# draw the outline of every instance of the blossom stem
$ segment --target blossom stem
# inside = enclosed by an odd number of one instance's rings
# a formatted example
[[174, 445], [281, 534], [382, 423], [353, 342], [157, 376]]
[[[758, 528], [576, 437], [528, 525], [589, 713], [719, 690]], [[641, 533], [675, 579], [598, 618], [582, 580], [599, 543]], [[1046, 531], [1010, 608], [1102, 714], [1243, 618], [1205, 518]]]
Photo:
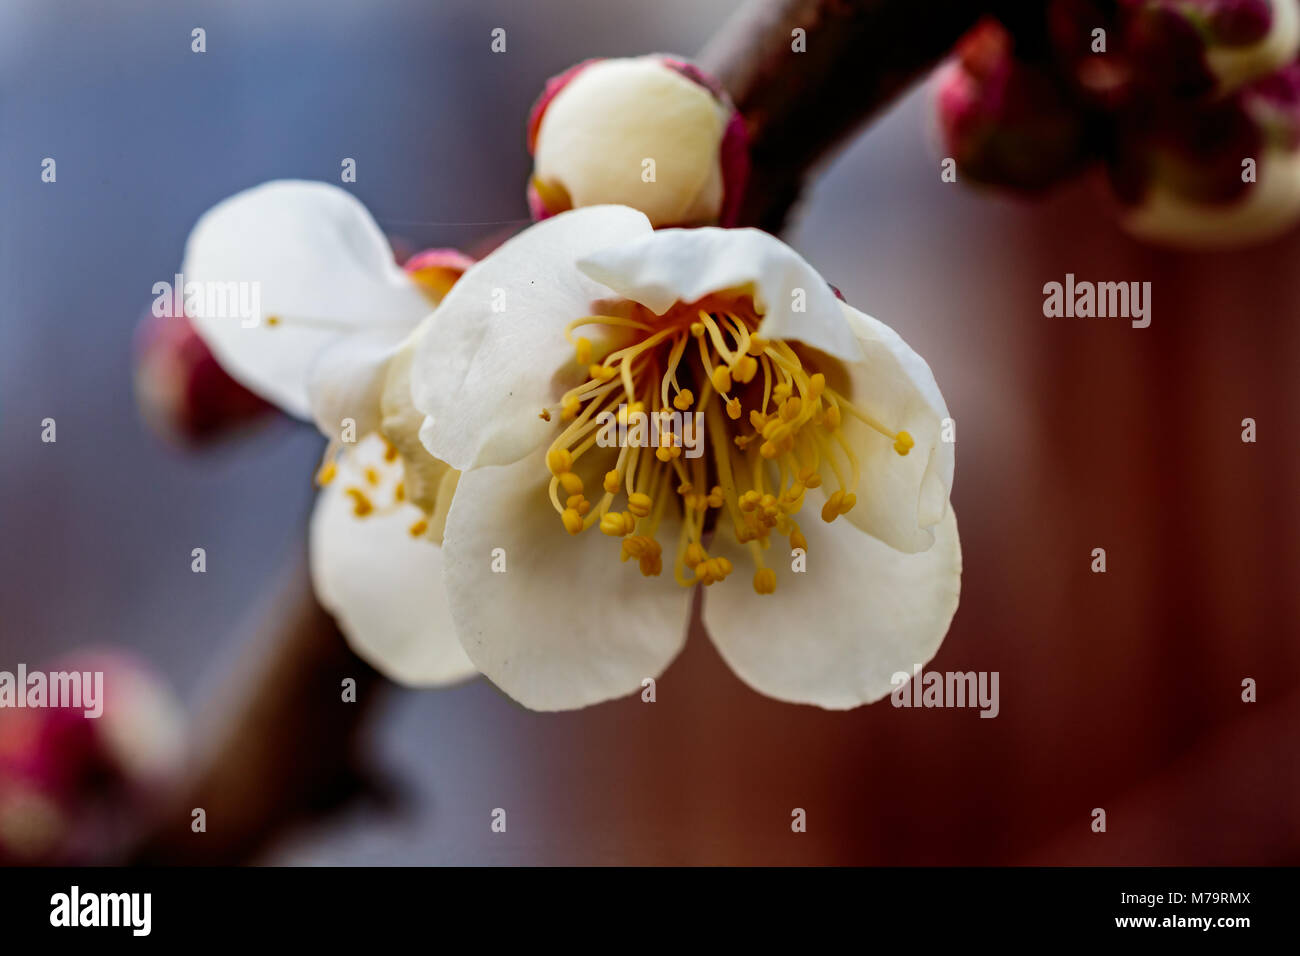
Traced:
[[751, 174], [742, 204], [739, 225], [753, 225], [778, 234], [798, 197], [807, 172], [865, 121], [888, 106], [943, 57], [980, 16], [1012, 5], [1008, 2], [969, 3], [962, 0], [934, 0], [919, 10], [915, 0], [751, 0], [719, 31], [697, 58], [701, 66], [720, 81], [744, 117], [750, 141]]

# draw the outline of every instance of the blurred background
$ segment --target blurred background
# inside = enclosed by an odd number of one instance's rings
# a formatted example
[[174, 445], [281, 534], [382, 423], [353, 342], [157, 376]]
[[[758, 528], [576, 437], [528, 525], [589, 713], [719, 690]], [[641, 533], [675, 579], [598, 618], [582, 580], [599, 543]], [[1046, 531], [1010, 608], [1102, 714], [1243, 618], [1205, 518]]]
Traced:
[[[1189, 254], [1144, 247], [1122, 234], [1087, 181], [1032, 206], [941, 182], [927, 89], [917, 89], [854, 141], [817, 178], [786, 237], [853, 303], [895, 327], [931, 364], [958, 425], [955, 495], [965, 554], [962, 607], [931, 669], [1000, 671], [1001, 715], [989, 721], [970, 709], [900, 710], [883, 703], [841, 714], [779, 703], [751, 692], [727, 668], [697, 625], [648, 706], [635, 697], [559, 716], [527, 712], [482, 680], [452, 690], [387, 693], [365, 745], [395, 799], [361, 802], [291, 831], [260, 859], [281, 864], [580, 863], [1119, 864], [1300, 862], [1300, 497], [1300, 288], [1294, 280], [1300, 233], [1242, 252]], [[337, 180], [342, 157], [357, 159], [355, 192], [389, 233], [415, 248], [480, 243], [525, 219], [525, 115], [546, 78], [586, 56], [698, 51], [735, 6], [714, 0], [513, 3], [508, 0], [198, 0], [181, 5], [152, 1], [0, 0], [0, 669], [36, 668], [82, 646], [134, 651], [194, 711], [222, 681], [301, 557], [321, 442], [314, 429], [279, 419], [196, 454], [164, 444], [143, 425], [132, 391], [132, 334], [157, 282], [171, 279], [194, 219], [223, 197], [270, 178]], [[1044, 318], [1042, 285], [1070, 272], [1082, 279], [1152, 282], [1152, 325], [1138, 331], [1122, 320]], [[508, 809], [508, 833], [489, 832], [495, 807]], [[507, 53], [489, 51], [492, 28], [507, 29]], [[57, 184], [40, 181], [42, 158], [57, 159]], [[57, 444], [41, 443], [41, 419], [57, 420]], [[792, 808], [807, 810], [808, 833], [791, 833]], [[1095, 547], [1107, 549], [1107, 574], [1089, 572]], [[207, 53], [191, 53], [190, 30], [207, 30]], [[1258, 443], [1240, 441], [1244, 417], [1257, 419]], [[194, 547], [207, 549], [207, 573], [190, 570]], [[1107, 809], [1107, 833], [1090, 831], [1095, 807]], [[1258, 682], [1258, 703], [1240, 699], [1246, 677]]]

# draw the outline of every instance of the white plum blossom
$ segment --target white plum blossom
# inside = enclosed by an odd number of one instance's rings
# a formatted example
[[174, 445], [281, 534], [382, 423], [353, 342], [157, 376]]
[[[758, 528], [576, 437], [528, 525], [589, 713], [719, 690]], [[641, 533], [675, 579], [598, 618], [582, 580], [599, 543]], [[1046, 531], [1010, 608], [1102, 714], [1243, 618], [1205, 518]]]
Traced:
[[318, 600], [333, 614], [355, 651], [391, 679], [411, 685], [445, 685], [476, 674], [457, 640], [441, 583], [444, 559], [439, 541], [456, 474], [423, 451], [416, 433], [423, 417], [411, 414], [407, 370], [423, 322], [469, 261], [448, 250], [432, 250], [398, 267], [386, 238], [360, 202], [340, 188], [320, 183], [277, 180], [225, 199], [199, 219], [189, 239], [182, 270], [187, 283], [258, 283], [263, 314], [255, 325], [228, 315], [193, 315], [194, 325], [231, 377], [296, 417], [314, 420], [330, 442], [318, 479], [323, 486], [311, 520], [310, 563]]
[[[693, 592], [704, 585], [703, 624], [732, 669], [757, 691], [783, 700], [847, 709], [888, 695], [893, 674], [931, 660], [946, 633], [958, 602], [962, 554], [950, 501], [955, 449], [941, 434], [948, 411], [928, 365], [889, 327], [849, 306], [791, 247], [752, 229], [654, 229], [645, 214], [623, 206], [596, 206], [564, 213], [532, 226], [469, 269], [442, 301], [415, 348], [409, 379], [415, 408], [425, 416], [419, 436], [431, 455], [459, 472], [442, 539], [447, 602], [456, 632], [472, 664], [516, 700], [539, 711], [576, 708], [634, 692], [665, 669], [683, 645]], [[603, 422], [673, 411], [702, 414], [706, 454], [688, 459], [671, 439], [654, 448], [598, 441]], [[490, 571], [493, 554], [505, 554], [506, 573]]]
[[692, 63], [672, 56], [652, 55], [632, 58], [587, 60], [551, 79], [534, 107], [529, 124], [529, 147], [536, 161], [527, 196], [536, 220], [573, 208], [612, 203], [626, 204], [644, 212], [656, 227], [733, 223], [750, 166], [744, 122], [721, 86]]

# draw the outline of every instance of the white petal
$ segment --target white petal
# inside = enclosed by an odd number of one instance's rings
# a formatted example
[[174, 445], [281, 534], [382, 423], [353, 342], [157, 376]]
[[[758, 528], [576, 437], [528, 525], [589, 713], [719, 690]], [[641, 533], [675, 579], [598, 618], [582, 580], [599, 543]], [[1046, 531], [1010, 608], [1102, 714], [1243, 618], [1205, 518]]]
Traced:
[[[575, 537], [566, 534], [547, 497], [544, 455], [540, 452], [512, 465], [471, 470], [461, 476], [447, 521], [444, 544], [451, 611], [463, 646], [474, 664], [512, 698], [535, 710], [576, 709], [640, 690], [642, 679], [657, 678], [679, 651], [685, 639], [691, 591], [672, 581], [671, 554], [665, 554], [663, 573], [657, 577], [642, 577], [635, 561], [619, 562], [620, 542], [592, 528]], [[657, 538], [667, 551], [675, 544], [677, 531], [665, 521]], [[503, 548], [506, 572], [492, 571], [493, 550]]]
[[732, 553], [738, 578], [714, 586], [706, 592], [702, 618], [711, 637], [727, 664], [753, 689], [777, 699], [841, 710], [877, 700], [892, 692], [891, 675], [929, 661], [942, 643], [958, 604], [962, 561], [955, 517], [950, 507], [936, 529], [934, 548], [919, 554], [899, 553], [839, 519], [829, 525], [816, 518], [802, 524], [809, 546], [805, 573], [791, 572], [773, 548], [770, 562], [779, 576], [775, 594], [759, 596], [739, 578], [749, 561], [733, 542], [728, 546], [715, 544], [712, 553]]
[[587, 275], [659, 315], [677, 303], [692, 303], [712, 294], [726, 292], [751, 295], [763, 316], [758, 332], [769, 339], [795, 339], [849, 362], [860, 356], [855, 339], [842, 317], [839, 301], [827, 283], [799, 254], [775, 237], [756, 229], [725, 229], [709, 227], [696, 229], [666, 229], [588, 254], [578, 265]]
[[[717, 219], [722, 203], [723, 187], [719, 150], [729, 113], [710, 92], [652, 56], [632, 59], [604, 60], [586, 67], [563, 88], [546, 108], [537, 136], [535, 174], [542, 181], [561, 185], [576, 208], [607, 203], [625, 204], [641, 210], [657, 225], [685, 225]], [[655, 159], [655, 180], [643, 182], [643, 161]]]
[[458, 469], [515, 462], [554, 437], [554, 425], [538, 419], [542, 408], [555, 406], [563, 392], [586, 378], [562, 332], [568, 322], [593, 313], [597, 302], [611, 293], [576, 270], [577, 259], [605, 246], [651, 231], [645, 215], [622, 206], [596, 206], [569, 212], [536, 224], [510, 240], [467, 271], [439, 305], [430, 328], [419, 343], [411, 375], [414, 405], [429, 418], [420, 434], [431, 454]]
[[430, 514], [430, 538], [440, 543], [446, 514], [457, 473], [444, 462], [434, 458], [421, 442], [418, 436], [425, 417], [412, 405], [411, 386], [411, 369], [419, 339], [431, 324], [426, 320], [405, 341], [388, 364], [380, 401], [381, 415], [380, 431], [401, 455], [405, 472], [404, 481], [407, 499]]
[[1260, 157], [1257, 169], [1258, 181], [1241, 197], [1229, 203], [1205, 203], [1189, 200], [1158, 180], [1152, 183], [1141, 204], [1126, 214], [1122, 223], [1127, 231], [1143, 240], [1188, 249], [1218, 249], [1267, 240], [1288, 231], [1300, 215], [1300, 153], [1269, 149]]
[[[351, 329], [392, 324], [410, 330], [430, 308], [415, 282], [396, 265], [388, 242], [362, 204], [344, 190], [322, 183], [277, 180], [242, 192], [218, 204], [199, 219], [188, 240], [182, 272], [187, 287], [196, 282], [206, 295], [231, 283], [244, 283], [248, 299], [257, 299], [257, 315], [245, 319], [217, 300], [197, 306], [194, 324], [225, 369], [242, 384], [300, 418], [309, 418], [307, 374], [321, 349]], [[270, 317], [281, 319], [275, 327], [262, 320]]]
[[340, 438], [343, 422], [350, 419], [354, 422], [355, 434], [361, 436], [379, 430], [382, 422], [381, 402], [391, 362], [407, 337], [400, 328], [367, 334], [359, 333], [337, 339], [319, 354], [308, 372], [307, 390], [313, 419], [322, 433], [332, 439]]
[[[910, 552], [926, 550], [934, 539], [931, 529], [946, 512], [953, 481], [955, 442], [942, 440], [948, 410], [928, 364], [888, 326], [842, 303], [844, 314], [860, 343], [864, 360], [846, 365], [850, 381], [850, 401], [886, 427], [910, 432], [916, 444], [905, 457], [895, 453], [892, 441], [847, 412], [843, 415], [843, 433], [863, 469], [856, 494], [858, 503], [843, 518], [896, 549]], [[832, 492], [837, 486], [832, 472], [822, 463], [823, 491]], [[849, 464], [836, 447], [838, 465], [845, 471]]]
[[373, 436], [341, 460], [339, 474], [318, 496], [310, 528], [310, 556], [313, 584], [320, 603], [333, 614], [354, 651], [387, 677], [410, 686], [439, 686], [463, 680], [477, 674], [456, 637], [443, 584], [444, 551], [426, 538], [413, 538], [407, 529], [423, 516], [418, 508], [406, 504], [389, 513], [355, 517], [344, 489], [359, 477], [352, 455], [379, 457], [383, 445]]

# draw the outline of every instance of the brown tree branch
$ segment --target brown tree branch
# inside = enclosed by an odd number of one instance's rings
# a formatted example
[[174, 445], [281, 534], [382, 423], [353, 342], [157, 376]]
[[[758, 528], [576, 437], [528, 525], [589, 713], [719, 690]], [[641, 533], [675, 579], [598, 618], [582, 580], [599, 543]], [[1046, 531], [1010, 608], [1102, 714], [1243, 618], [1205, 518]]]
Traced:
[[[240, 660], [208, 707], [209, 721], [199, 721], [197, 746], [188, 777], [163, 810], [134, 862], [140, 863], [229, 865], [253, 860], [283, 829], [317, 810], [340, 803], [358, 789], [357, 740], [385, 684], [378, 674], [351, 652], [334, 623], [314, 600], [303, 562], [298, 562], [272, 597], [271, 612], [247, 643]], [[204, 809], [208, 832], [192, 831], [192, 810]], [[356, 703], [343, 701], [343, 679], [356, 679]]]
[[[700, 65], [720, 80], [744, 116], [750, 137], [752, 172], [742, 209], [741, 223], [779, 233], [810, 169], [870, 117], [891, 103], [950, 50], [956, 41], [992, 5], [951, 0], [920, 4], [913, 0], [753, 0], [737, 13], [699, 55]], [[796, 52], [796, 30], [803, 30], [804, 52]]]

